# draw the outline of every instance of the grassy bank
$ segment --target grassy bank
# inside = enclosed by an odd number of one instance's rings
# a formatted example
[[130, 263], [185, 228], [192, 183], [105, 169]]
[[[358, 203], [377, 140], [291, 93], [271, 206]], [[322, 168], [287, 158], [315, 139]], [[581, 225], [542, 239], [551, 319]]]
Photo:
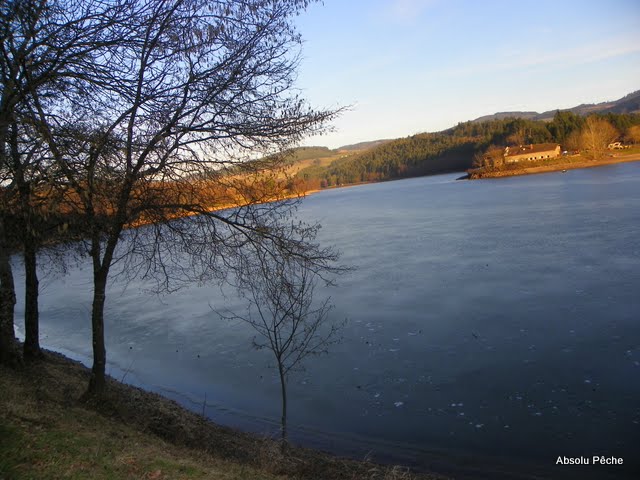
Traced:
[[588, 168], [640, 160], [640, 153], [634, 152], [622, 154], [614, 154], [615, 156], [592, 160], [587, 159], [579, 155], [565, 157], [561, 157], [540, 161], [531, 161], [508, 164], [498, 167], [486, 167], [474, 169], [468, 171], [469, 179], [495, 178], [512, 176], [533, 174], [567, 170], [573, 169]]
[[84, 366], [61, 355], [48, 352], [44, 361], [17, 371], [0, 366], [0, 480], [27, 479], [168, 479], [367, 479], [371, 480], [428, 479], [443, 479], [439, 476], [409, 473], [406, 469], [344, 459], [302, 448], [292, 448], [286, 456], [282, 455], [276, 442], [216, 425], [160, 396], [110, 380], [108, 394], [100, 403], [81, 402], [80, 398], [87, 385], [90, 372]]

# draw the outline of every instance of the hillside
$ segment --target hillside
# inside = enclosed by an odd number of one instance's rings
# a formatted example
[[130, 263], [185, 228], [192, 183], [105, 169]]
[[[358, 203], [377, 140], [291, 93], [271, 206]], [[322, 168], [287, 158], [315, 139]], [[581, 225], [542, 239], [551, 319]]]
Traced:
[[[345, 159], [351, 156], [357, 155], [373, 148], [391, 141], [392, 140], [375, 140], [377, 141], [366, 142], [340, 147], [336, 149], [330, 149], [327, 147], [315, 146], [299, 147], [288, 150], [284, 154], [288, 166], [285, 169], [284, 173], [290, 177], [297, 177], [314, 178], [321, 175], [326, 169], [336, 161]], [[319, 188], [319, 184], [308, 188], [313, 189]]]
[[493, 114], [481, 116], [471, 121], [475, 123], [479, 123], [486, 122], [496, 120], [501, 120], [509, 118], [516, 118], [527, 119], [532, 120], [541, 115], [540, 113], [532, 111], [510, 111], [506, 112], [497, 112]]
[[501, 112], [480, 117], [472, 121], [462, 123], [440, 132], [422, 133], [399, 139], [380, 139], [342, 146], [334, 150], [320, 146], [311, 146], [292, 149], [284, 153], [289, 161], [282, 177], [293, 182], [294, 191], [311, 191], [329, 187], [367, 182], [371, 182], [466, 170], [472, 167], [475, 158], [490, 146], [502, 146], [518, 144], [554, 142], [564, 145], [572, 132], [579, 130], [582, 126], [585, 116], [596, 113], [604, 116], [619, 132], [621, 140], [631, 126], [640, 124], [640, 89], [618, 100], [594, 104], [584, 104], [568, 109], [551, 111], [540, 113], [531, 111], [519, 112]]
[[389, 142], [393, 141], [393, 139], [380, 139], [382, 140], [367, 141], [349, 145], [341, 146], [336, 150], [343, 151], [359, 151], [366, 150], [377, 147]]
[[[617, 100], [595, 104], [583, 104], [567, 109], [563, 109], [560, 111], [568, 111], [582, 116], [594, 113], [604, 114], [609, 113], [621, 114], [628, 113], [640, 113], [640, 89], [627, 95]], [[487, 115], [476, 118], [473, 122], [480, 122], [510, 118], [518, 118], [532, 120], [549, 121], [553, 119], [554, 115], [558, 110], [557, 109], [540, 113], [531, 111], [522, 111], [498, 112], [491, 115]]]
[[293, 162], [301, 161], [311, 159], [322, 158], [331, 156], [335, 154], [335, 152], [327, 147], [313, 146], [307, 147], [299, 147], [291, 150], [285, 153], [285, 155], [289, 156]]
[[555, 110], [543, 113], [531, 112], [501, 112], [464, 123], [440, 132], [419, 134], [394, 140], [379, 140], [344, 146], [328, 155], [326, 150], [321, 151], [322, 155], [296, 162], [290, 171], [309, 190], [365, 182], [370, 182], [471, 169], [475, 157], [492, 145], [501, 146], [512, 144], [539, 143], [550, 142], [564, 144], [571, 133], [580, 129], [586, 115], [597, 113], [603, 115], [623, 135], [630, 126], [640, 124], [640, 90], [612, 102], [580, 105], [566, 110]]

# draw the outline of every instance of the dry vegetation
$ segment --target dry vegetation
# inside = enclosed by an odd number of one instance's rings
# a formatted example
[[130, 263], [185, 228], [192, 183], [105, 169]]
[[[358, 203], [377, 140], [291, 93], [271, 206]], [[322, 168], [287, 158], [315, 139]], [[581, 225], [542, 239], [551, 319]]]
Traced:
[[287, 170], [288, 175], [293, 176], [305, 168], [314, 166], [319, 167], [328, 167], [336, 160], [361, 153], [361, 150], [344, 151], [340, 150], [334, 154], [329, 156], [301, 160], [293, 162]]
[[622, 154], [618, 153], [596, 160], [586, 158], [580, 155], [565, 156], [549, 159], [534, 161], [523, 161], [515, 163], [510, 163], [493, 167], [485, 167], [469, 170], [469, 179], [493, 178], [550, 172], [574, 169], [595, 167], [640, 160], [640, 156], [635, 148]]
[[27, 366], [19, 372], [0, 366], [0, 480], [69, 478], [118, 479], [125, 478], [148, 479], [354, 479], [385, 480], [435, 479], [444, 477], [412, 474], [402, 467], [385, 467], [365, 461], [356, 462], [301, 448], [291, 448], [286, 457], [281, 454], [277, 442], [218, 426], [160, 396], [110, 380], [107, 398], [98, 405], [78, 401], [86, 387], [89, 371], [81, 365], [49, 351], [43, 364]]

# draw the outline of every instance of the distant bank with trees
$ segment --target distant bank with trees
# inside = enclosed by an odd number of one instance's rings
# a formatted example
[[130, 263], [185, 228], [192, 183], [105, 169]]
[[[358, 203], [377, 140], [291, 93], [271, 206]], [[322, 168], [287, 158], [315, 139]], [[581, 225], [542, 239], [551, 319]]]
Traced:
[[480, 167], [503, 168], [495, 164], [488, 165], [481, 162], [488, 152], [503, 152], [506, 146], [545, 143], [556, 143], [561, 145], [563, 151], [578, 152], [589, 159], [602, 158], [606, 153], [607, 145], [613, 141], [620, 141], [626, 144], [640, 144], [640, 113], [617, 113], [595, 114], [585, 117], [569, 111], [557, 111], [551, 121], [508, 118], [474, 122], [464, 122], [441, 132], [420, 134], [392, 141], [360, 153], [348, 155], [332, 162], [328, 167], [310, 166], [296, 173], [298, 181], [304, 182], [308, 189], [318, 189], [358, 183], [380, 181], [466, 170]]

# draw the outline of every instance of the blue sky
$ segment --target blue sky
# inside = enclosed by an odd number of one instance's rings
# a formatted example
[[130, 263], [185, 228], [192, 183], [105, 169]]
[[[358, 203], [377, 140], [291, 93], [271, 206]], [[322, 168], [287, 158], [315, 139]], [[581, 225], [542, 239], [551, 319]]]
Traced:
[[583, 1], [543, 0], [326, 0], [312, 6], [296, 20], [304, 41], [297, 85], [314, 107], [353, 106], [334, 123], [335, 132], [305, 141], [307, 145], [337, 146], [368, 140], [403, 137], [421, 132], [442, 130], [457, 123], [500, 111], [521, 110], [541, 111], [617, 99], [640, 88], [640, 0]]

